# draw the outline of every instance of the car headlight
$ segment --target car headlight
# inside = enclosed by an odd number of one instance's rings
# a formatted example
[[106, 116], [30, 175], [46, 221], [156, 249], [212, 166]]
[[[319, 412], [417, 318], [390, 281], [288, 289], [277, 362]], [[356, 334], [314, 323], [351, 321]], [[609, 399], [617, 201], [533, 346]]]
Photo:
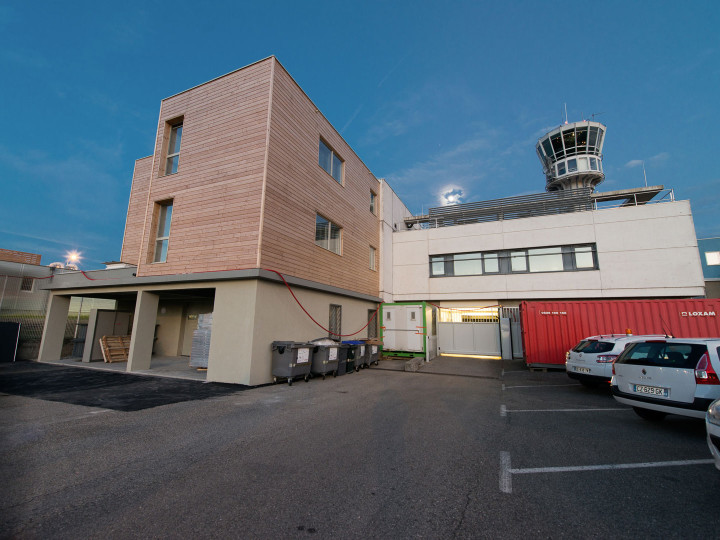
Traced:
[[709, 422], [716, 425], [720, 426], [720, 400], [717, 400], [712, 403], [708, 409], [706, 417]]

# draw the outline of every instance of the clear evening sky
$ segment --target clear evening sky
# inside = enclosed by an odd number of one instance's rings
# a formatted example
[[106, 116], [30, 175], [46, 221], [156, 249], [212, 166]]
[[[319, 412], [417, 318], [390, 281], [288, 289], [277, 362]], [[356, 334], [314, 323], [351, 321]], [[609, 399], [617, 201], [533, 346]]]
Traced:
[[566, 103], [569, 122], [593, 117], [608, 126], [604, 155], [605, 180], [600, 191], [644, 186], [642, 161], [650, 184], [673, 188], [677, 199], [690, 199], [698, 238], [720, 236], [720, 131], [720, 1], [584, 2], [275, 1], [67, 2], [5, 0], [0, 5], [0, 247], [43, 254], [43, 264], [61, 260], [69, 249], [83, 252], [82, 269], [102, 268], [102, 262], [119, 259], [134, 161], [152, 153], [161, 99], [274, 54], [378, 178], [386, 178], [415, 215], [442, 203], [443, 192], [469, 202], [543, 191], [545, 179], [534, 146], [539, 136], [562, 122]]

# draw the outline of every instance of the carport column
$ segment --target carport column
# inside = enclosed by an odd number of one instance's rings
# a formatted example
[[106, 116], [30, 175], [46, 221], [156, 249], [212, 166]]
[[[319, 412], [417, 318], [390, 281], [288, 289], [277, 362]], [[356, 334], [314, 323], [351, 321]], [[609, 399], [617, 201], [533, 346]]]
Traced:
[[61, 359], [63, 343], [71, 298], [66, 296], [60, 296], [51, 294], [45, 320], [43, 333], [39, 351], [38, 360], [43, 361], [52, 361]]
[[145, 370], [150, 368], [159, 300], [159, 295], [144, 291], [139, 291], [137, 296], [130, 348], [127, 367], [127, 371]]

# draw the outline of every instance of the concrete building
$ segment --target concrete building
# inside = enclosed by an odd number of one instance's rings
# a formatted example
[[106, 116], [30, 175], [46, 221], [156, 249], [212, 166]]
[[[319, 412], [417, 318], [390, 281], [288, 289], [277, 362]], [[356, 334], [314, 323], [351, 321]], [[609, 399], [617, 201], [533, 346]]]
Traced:
[[[72, 297], [110, 299], [133, 321], [127, 371], [151, 370], [154, 357], [188, 357], [199, 315], [213, 313], [207, 380], [255, 385], [271, 381], [271, 342], [288, 340], [303, 341], [323, 336], [363, 338], [376, 335], [378, 320], [372, 318], [381, 302], [430, 302], [440, 307], [440, 322], [497, 324], [501, 310], [514, 310], [525, 299], [691, 297], [705, 294], [689, 204], [660, 186], [600, 194], [591, 191], [602, 178], [601, 154], [604, 125], [580, 122], [548, 134], [552, 157], [539, 150], [550, 193], [432, 209], [427, 216], [413, 216], [386, 182], [375, 177], [275, 58], [269, 58], [162, 100], [153, 153], [135, 164], [120, 261], [101, 271], [66, 273], [43, 282], [51, 294], [39, 359], [60, 359], [64, 325]], [[483, 345], [453, 341], [454, 352], [486, 352]], [[442, 352], [453, 339], [445, 334], [438, 341]]]
[[720, 298], [720, 237], [698, 239], [698, 246], [704, 279], [707, 298]]

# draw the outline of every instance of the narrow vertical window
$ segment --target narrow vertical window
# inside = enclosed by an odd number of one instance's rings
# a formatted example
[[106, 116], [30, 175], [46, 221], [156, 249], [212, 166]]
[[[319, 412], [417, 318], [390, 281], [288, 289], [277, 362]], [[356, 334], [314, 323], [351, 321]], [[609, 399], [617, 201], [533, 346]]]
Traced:
[[177, 173], [178, 168], [179, 157], [183, 125], [180, 123], [171, 126], [168, 145], [165, 171], [165, 175]]
[[377, 269], [376, 264], [376, 250], [374, 247], [370, 246], [369, 259], [369, 267], [372, 271]]
[[33, 286], [34, 280], [32, 277], [24, 277], [23, 279], [22, 277], [21, 285], [20, 289], [21, 291], [30, 292], [33, 290]]
[[378, 328], [377, 321], [376, 310], [371, 309], [367, 311], [368, 315], [368, 338], [372, 339], [378, 337]]
[[329, 314], [329, 330], [330, 338], [334, 339], [338, 339], [342, 332], [341, 328], [342, 314], [342, 306], [336, 305], [331, 304]]
[[153, 262], [166, 262], [173, 206], [173, 202], [169, 200], [169, 202], [158, 204], [159, 208], [158, 215], [158, 224], [155, 245], [155, 252]]
[[371, 190], [370, 197], [370, 209], [371, 213], [375, 215], [377, 214], [376, 207], [376, 203], [377, 195], [373, 192]]

